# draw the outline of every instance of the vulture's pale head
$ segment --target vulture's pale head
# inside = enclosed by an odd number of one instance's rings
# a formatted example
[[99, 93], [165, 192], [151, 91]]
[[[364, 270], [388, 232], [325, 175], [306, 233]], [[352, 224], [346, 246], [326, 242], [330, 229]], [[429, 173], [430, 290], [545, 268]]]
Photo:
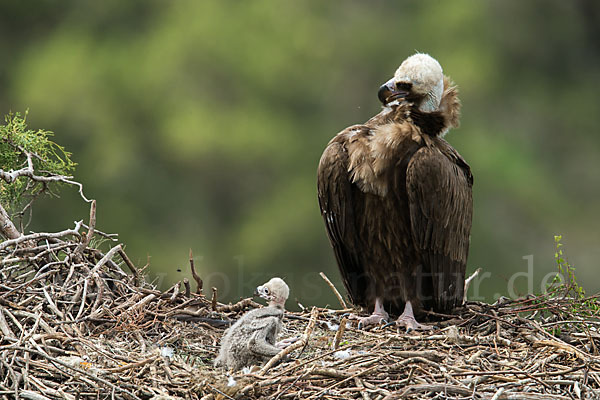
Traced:
[[287, 284], [280, 278], [275, 277], [270, 280], [266, 283], [256, 288], [255, 294], [263, 298], [269, 302], [269, 306], [283, 307], [289, 295], [289, 288]]
[[431, 112], [436, 111], [439, 107], [444, 89], [444, 78], [441, 65], [432, 57], [426, 54], [417, 53], [404, 60], [400, 66], [396, 71], [393, 78], [380, 87], [378, 95], [380, 100], [384, 106], [390, 106], [397, 105], [401, 100], [405, 99], [415, 103], [422, 112]]

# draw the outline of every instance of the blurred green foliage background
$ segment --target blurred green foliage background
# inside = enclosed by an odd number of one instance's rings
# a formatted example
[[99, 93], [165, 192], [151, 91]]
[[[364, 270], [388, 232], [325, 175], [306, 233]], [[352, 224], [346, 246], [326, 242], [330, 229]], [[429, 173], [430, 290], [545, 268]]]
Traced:
[[[576, 266], [578, 279], [588, 291], [598, 291], [600, 188], [600, 3], [594, 0], [510, 1], [250, 1], [214, 0], [209, 1], [109, 0], [100, 2], [43, 0], [35, 2], [3, 2], [0, 6], [0, 111], [29, 111], [29, 126], [55, 131], [55, 140], [73, 153], [78, 166], [75, 178], [85, 184], [87, 196], [98, 199], [98, 229], [119, 233], [130, 257], [143, 266], [150, 259], [149, 275], [164, 287], [189, 275], [187, 257], [191, 247], [207, 286], [217, 286], [225, 299], [235, 300], [275, 274], [288, 279], [294, 297], [305, 305], [337, 303], [317, 272], [324, 271], [342, 288], [318, 208], [315, 185], [318, 160], [328, 140], [344, 127], [365, 121], [380, 109], [376, 93], [403, 59], [417, 51], [431, 53], [460, 87], [463, 104], [462, 126], [446, 136], [471, 165], [475, 178], [475, 208], [468, 273], [481, 266], [488, 274], [470, 294], [490, 299], [511, 292], [507, 286], [514, 273], [529, 271], [525, 256], [533, 255], [533, 276], [516, 278], [516, 294], [539, 289], [546, 273], [555, 271], [553, 234], [561, 233], [570, 262]], [[89, 214], [75, 189], [64, 189], [60, 199], [46, 199], [35, 208], [31, 230], [61, 230]]]

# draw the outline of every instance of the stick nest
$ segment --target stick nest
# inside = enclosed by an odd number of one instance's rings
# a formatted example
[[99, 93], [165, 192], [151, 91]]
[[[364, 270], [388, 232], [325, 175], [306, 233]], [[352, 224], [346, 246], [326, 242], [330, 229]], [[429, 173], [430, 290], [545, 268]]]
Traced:
[[193, 293], [187, 280], [163, 292], [144, 280], [143, 271], [132, 264], [119, 244], [105, 252], [89, 246], [90, 240], [78, 231], [81, 224], [60, 234], [37, 234], [0, 244], [0, 398], [49, 399], [298, 399], [419, 399], [428, 398], [485, 399], [579, 399], [600, 397], [600, 366], [597, 346], [598, 308], [597, 297], [574, 298], [568, 289], [515, 300], [501, 299], [493, 305], [470, 301], [452, 317], [431, 313], [427, 316], [438, 329], [431, 332], [400, 332], [394, 327], [358, 330], [342, 317], [346, 310], [319, 308], [286, 314], [284, 337], [301, 336], [288, 355], [248, 371], [229, 374], [212, 366], [224, 328], [248, 309], [260, 306], [248, 298], [230, 306], [217, 301], [215, 290], [209, 299], [202, 294], [201, 281], [194, 270], [197, 290]]

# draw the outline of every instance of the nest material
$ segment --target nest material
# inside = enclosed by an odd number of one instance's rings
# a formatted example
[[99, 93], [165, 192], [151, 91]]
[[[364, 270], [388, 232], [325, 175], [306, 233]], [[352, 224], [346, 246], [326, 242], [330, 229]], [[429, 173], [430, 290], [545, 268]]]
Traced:
[[[88, 246], [90, 239], [78, 234], [79, 226], [61, 234], [37, 234], [21, 240], [0, 242], [0, 398], [51, 399], [170, 399], [370, 399], [375, 400], [439, 398], [512, 399], [569, 399], [600, 398], [600, 366], [595, 297], [575, 301], [569, 296], [534, 296], [514, 301], [500, 301], [493, 305], [471, 302], [453, 316], [432, 315], [439, 329], [432, 332], [398, 332], [394, 327], [358, 330], [341, 316], [347, 311], [321, 308], [286, 314], [284, 337], [301, 335], [301, 340], [261, 368], [231, 376], [211, 366], [227, 321], [236, 320], [247, 308], [259, 306], [248, 298], [232, 306], [216, 302], [216, 292], [210, 300], [200, 293], [192, 293], [186, 281], [162, 292], [142, 278], [142, 272], [130, 262], [120, 244], [105, 252]], [[196, 282], [202, 284], [194, 270]]]

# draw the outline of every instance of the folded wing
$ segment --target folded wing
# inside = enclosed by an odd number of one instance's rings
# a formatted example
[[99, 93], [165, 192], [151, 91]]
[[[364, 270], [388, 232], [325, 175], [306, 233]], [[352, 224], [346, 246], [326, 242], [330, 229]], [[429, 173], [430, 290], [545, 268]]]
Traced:
[[349, 181], [348, 167], [349, 163], [348, 154], [340, 135], [331, 141], [323, 154], [319, 164], [317, 179], [318, 197], [322, 216], [325, 222], [327, 233], [333, 249], [342, 277], [345, 286], [349, 293], [353, 303], [359, 305], [366, 305], [366, 291], [368, 284], [368, 278], [359, 260], [358, 245], [352, 197], [357, 195], [357, 187]]
[[443, 139], [435, 138], [436, 146], [425, 146], [415, 153], [407, 168], [407, 191], [409, 200], [412, 236], [423, 263], [424, 271], [431, 273], [434, 291], [433, 295], [434, 309], [442, 311], [449, 311], [462, 303], [464, 287], [464, 279], [469, 246], [469, 238], [472, 216], [472, 187], [473, 179], [469, 167], [459, 154]]

